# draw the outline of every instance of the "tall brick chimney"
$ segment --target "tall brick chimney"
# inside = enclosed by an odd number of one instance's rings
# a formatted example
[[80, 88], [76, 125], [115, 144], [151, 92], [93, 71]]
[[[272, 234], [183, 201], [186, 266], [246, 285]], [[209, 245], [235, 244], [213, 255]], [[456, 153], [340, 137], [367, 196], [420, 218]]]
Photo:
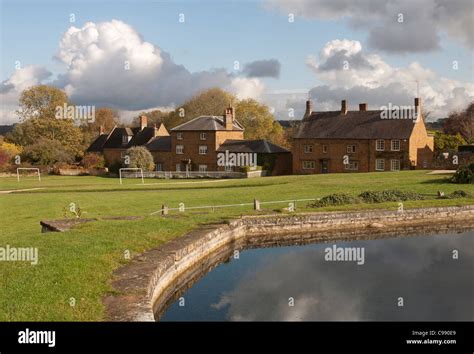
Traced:
[[367, 111], [367, 103], [360, 103], [359, 106], [359, 111]]
[[312, 111], [312, 102], [309, 98], [306, 102], [306, 108], [305, 113], [303, 118], [306, 118], [310, 116]]
[[147, 127], [147, 117], [148, 116], [142, 115], [140, 117], [140, 130], [142, 130]]
[[341, 114], [346, 115], [348, 110], [347, 109], [347, 104], [346, 100], [342, 100], [341, 103]]
[[417, 119], [422, 113], [422, 102], [421, 98], [418, 98], [418, 97], [414, 99], [415, 112]]
[[225, 109], [224, 120], [225, 129], [228, 130], [233, 130], [234, 113], [234, 109], [230, 104], [229, 107]]

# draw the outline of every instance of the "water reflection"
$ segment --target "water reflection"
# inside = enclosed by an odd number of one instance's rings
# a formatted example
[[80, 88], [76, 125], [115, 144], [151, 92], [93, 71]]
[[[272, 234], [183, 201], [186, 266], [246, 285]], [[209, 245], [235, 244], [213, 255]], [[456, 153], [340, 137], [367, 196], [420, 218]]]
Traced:
[[[179, 306], [179, 302], [174, 303], [162, 316], [161, 321], [188, 320], [282, 320], [287, 321], [314, 320], [318, 321], [351, 320], [429, 321], [474, 320], [473, 302], [474, 231], [459, 234], [409, 237], [336, 243], [340, 247], [364, 247], [365, 261], [363, 265], [352, 262], [337, 261], [331, 262], [325, 260], [325, 248], [335, 244], [323, 244], [250, 250], [241, 252], [239, 258], [219, 266], [204, 277], [184, 294], [184, 306]], [[459, 250], [458, 259], [453, 259], [453, 250]], [[399, 298], [403, 298], [403, 307], [398, 306]], [[290, 306], [290, 298], [294, 298], [294, 306]]]

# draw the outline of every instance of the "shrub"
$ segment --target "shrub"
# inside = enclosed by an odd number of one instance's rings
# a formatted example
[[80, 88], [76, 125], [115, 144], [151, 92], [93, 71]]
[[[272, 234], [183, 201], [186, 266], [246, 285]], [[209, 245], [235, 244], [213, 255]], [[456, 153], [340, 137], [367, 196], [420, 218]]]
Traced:
[[63, 146], [62, 143], [56, 140], [44, 139], [42, 138], [37, 142], [33, 144], [26, 147], [23, 152], [23, 157], [28, 161], [36, 165], [51, 165], [59, 162], [70, 163], [74, 161], [74, 155]]
[[86, 153], [81, 162], [82, 166], [87, 169], [92, 168], [100, 168], [104, 167], [105, 163], [103, 156], [97, 153]]
[[457, 190], [453, 192], [449, 195], [449, 198], [453, 198], [451, 199], [457, 198], [461, 198], [470, 197], [471, 195], [471, 194], [462, 190]]
[[360, 194], [359, 196], [364, 202], [369, 203], [378, 203], [394, 201], [420, 200], [424, 199], [423, 195], [413, 192], [406, 192], [398, 190], [386, 190], [382, 191], [366, 191]]
[[337, 194], [332, 194], [324, 197], [319, 200], [314, 202], [314, 203], [309, 204], [310, 207], [317, 207], [315, 208], [321, 207], [338, 205], [351, 204], [358, 203], [359, 199], [348, 194], [344, 193], [335, 193]]
[[453, 183], [464, 184], [473, 184], [474, 182], [474, 163], [471, 163], [470, 165], [464, 166], [459, 167], [458, 169], [452, 177], [450, 181]]
[[141, 168], [145, 171], [150, 171], [154, 170], [155, 166], [154, 162], [153, 157], [149, 151], [146, 147], [137, 146], [135, 147], [129, 148], [126, 152], [129, 158], [128, 165], [125, 164], [126, 160], [125, 158], [123, 167], [136, 168]]

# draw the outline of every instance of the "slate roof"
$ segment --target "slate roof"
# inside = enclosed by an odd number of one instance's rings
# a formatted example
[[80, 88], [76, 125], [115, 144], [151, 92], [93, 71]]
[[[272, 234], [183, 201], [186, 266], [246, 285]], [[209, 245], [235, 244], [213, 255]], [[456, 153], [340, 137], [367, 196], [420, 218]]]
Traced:
[[[222, 116], [200, 116], [171, 129], [171, 131], [217, 131], [226, 130], [225, 127], [224, 121]], [[240, 123], [234, 119], [233, 130], [236, 131], [243, 131], [244, 129]]]
[[108, 134], [101, 134], [93, 141], [89, 147], [88, 146], [87, 152], [102, 152], [103, 146], [107, 140]]
[[155, 132], [155, 128], [153, 127], [145, 127], [143, 130], [139, 131], [134, 135], [133, 136], [129, 143], [128, 142], [127, 148], [134, 146], [139, 146], [144, 145], [151, 141], [153, 139]]
[[381, 119], [381, 110], [355, 111], [349, 111], [344, 115], [339, 111], [314, 112], [302, 121], [295, 133], [294, 138], [301, 139], [408, 139], [415, 125], [413, 120], [409, 119]]
[[150, 151], [167, 152], [171, 152], [171, 140], [172, 142], [171, 136], [159, 136], [154, 138], [144, 146]]
[[224, 143], [220, 145], [219, 149], [216, 150], [219, 152], [224, 152], [226, 151], [238, 153], [239, 152], [262, 153], [289, 153], [290, 151], [283, 148], [266, 140], [235, 140], [227, 139]]
[[277, 120], [278, 123], [284, 128], [290, 128], [298, 126], [301, 122], [301, 120], [295, 119], [293, 120]]

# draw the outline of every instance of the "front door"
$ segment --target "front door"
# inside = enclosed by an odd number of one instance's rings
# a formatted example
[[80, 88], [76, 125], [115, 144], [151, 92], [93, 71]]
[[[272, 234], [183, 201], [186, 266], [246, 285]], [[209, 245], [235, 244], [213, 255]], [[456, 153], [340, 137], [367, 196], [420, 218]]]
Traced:
[[329, 173], [329, 160], [321, 160], [321, 172], [324, 174]]

